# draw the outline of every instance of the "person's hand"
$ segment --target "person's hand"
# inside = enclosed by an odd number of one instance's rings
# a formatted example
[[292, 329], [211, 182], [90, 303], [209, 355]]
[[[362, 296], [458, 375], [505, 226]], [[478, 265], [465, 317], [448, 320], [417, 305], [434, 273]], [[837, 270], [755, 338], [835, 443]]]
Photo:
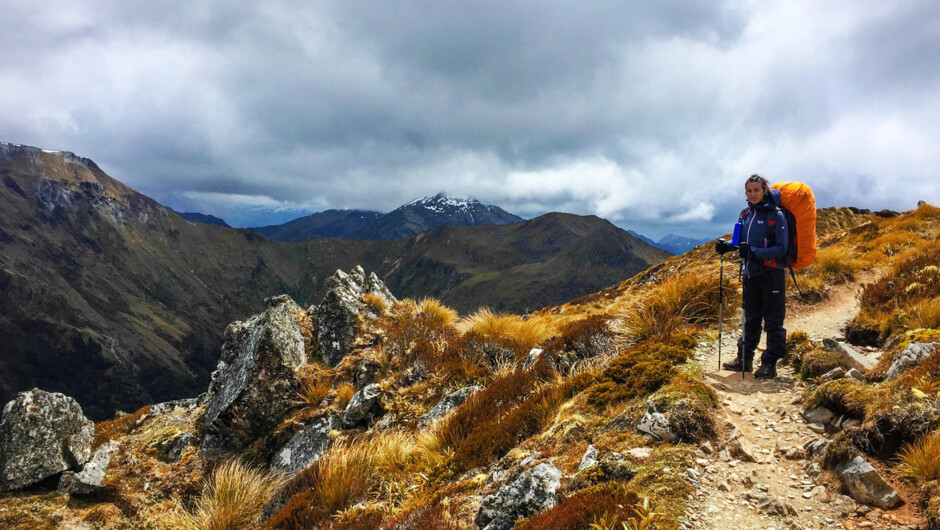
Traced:
[[751, 257], [752, 252], [747, 243], [741, 243], [738, 249], [740, 258], [745, 261]]
[[715, 250], [719, 255], [723, 255], [736, 249], [729, 243], [723, 239], [718, 239], [715, 244]]

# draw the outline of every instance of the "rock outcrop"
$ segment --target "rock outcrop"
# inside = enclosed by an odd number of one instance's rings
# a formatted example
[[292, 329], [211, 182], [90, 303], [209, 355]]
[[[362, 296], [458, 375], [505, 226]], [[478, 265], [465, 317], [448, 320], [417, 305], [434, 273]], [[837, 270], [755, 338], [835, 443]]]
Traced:
[[426, 426], [444, 417], [448, 412], [461, 405], [468, 397], [482, 388], [478, 386], [469, 386], [457, 390], [447, 395], [430, 410], [419, 418], [418, 423], [419, 426]]
[[328, 291], [317, 308], [316, 315], [317, 337], [323, 359], [329, 366], [336, 366], [346, 355], [353, 340], [359, 331], [361, 315], [371, 310], [361, 301], [362, 295], [370, 293], [381, 298], [388, 307], [397, 301], [381, 280], [373, 272], [367, 277], [361, 266], [356, 266], [348, 275], [339, 269], [327, 281]]
[[381, 390], [379, 384], [370, 384], [354, 394], [347, 406], [342, 417], [342, 425], [347, 428], [351, 428], [369, 419], [375, 415], [380, 407]]
[[503, 486], [494, 494], [486, 496], [475, 519], [476, 527], [485, 530], [507, 530], [513, 528], [517, 519], [529, 517], [541, 511], [555, 506], [557, 500], [556, 491], [559, 487], [562, 474], [552, 463], [544, 462], [523, 473], [511, 483]]
[[675, 434], [670, 430], [669, 421], [664, 414], [657, 412], [654, 404], [651, 402], [647, 403], [648, 409], [647, 413], [640, 419], [637, 426], [637, 430], [657, 440], [662, 440], [671, 442], [676, 440]]
[[59, 493], [65, 493], [81, 495], [94, 493], [102, 488], [105, 475], [112, 458], [119, 448], [117, 443], [109, 442], [99, 447], [89, 461], [85, 464], [80, 472], [65, 472], [60, 480], [58, 489]]
[[294, 399], [298, 384], [294, 374], [306, 361], [305, 346], [296, 317], [301, 310], [287, 295], [265, 299], [267, 310], [244, 321], [236, 321], [226, 328], [221, 358], [209, 388], [209, 402], [203, 421], [209, 435], [222, 438], [222, 445], [235, 449], [244, 448], [253, 440], [275, 428]]
[[60, 394], [34, 389], [18, 394], [14, 400], [6, 404], [0, 418], [0, 491], [21, 489], [58, 473], [81, 466], [90, 458], [95, 425], [85, 417], [79, 404], [73, 398]]
[[934, 354], [937, 350], [938, 343], [912, 343], [908, 345], [894, 361], [888, 371], [886, 377], [887, 380], [892, 380], [896, 378], [903, 372], [919, 364], [928, 357]]
[[848, 368], [854, 368], [862, 372], [865, 372], [874, 368], [877, 364], [877, 359], [869, 357], [856, 351], [846, 343], [830, 338], [825, 338], [823, 341], [823, 347], [827, 350], [837, 354], [841, 357], [844, 365]]
[[271, 464], [272, 469], [285, 472], [289, 474], [295, 474], [305, 469], [315, 462], [330, 446], [330, 435], [331, 431], [340, 427], [339, 417], [331, 415], [319, 418], [292, 437], [283, 447], [276, 451]]

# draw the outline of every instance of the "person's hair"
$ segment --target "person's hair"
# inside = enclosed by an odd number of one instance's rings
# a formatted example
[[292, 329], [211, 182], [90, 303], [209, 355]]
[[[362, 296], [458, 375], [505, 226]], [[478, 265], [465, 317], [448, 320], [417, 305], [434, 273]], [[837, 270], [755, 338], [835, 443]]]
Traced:
[[758, 182], [762, 184], [762, 188], [764, 191], [768, 190], [770, 182], [765, 178], [757, 174], [753, 174], [746, 180], [745, 187], [746, 187], [748, 183]]

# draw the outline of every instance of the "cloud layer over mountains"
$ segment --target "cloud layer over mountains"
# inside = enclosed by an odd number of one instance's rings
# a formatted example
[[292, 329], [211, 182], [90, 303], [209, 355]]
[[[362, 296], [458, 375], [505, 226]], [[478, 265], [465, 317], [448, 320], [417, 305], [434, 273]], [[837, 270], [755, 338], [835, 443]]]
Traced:
[[454, 196], [471, 196], [527, 217], [553, 210], [599, 215], [654, 237], [681, 225], [691, 237], [724, 232], [743, 202], [743, 177], [758, 171], [774, 180], [801, 179], [811, 183], [821, 204], [903, 209], [940, 197], [940, 8], [937, 2], [813, 1], [655, 2], [592, 1], [572, 3], [474, 1], [460, 2], [164, 2], [127, 4], [84, 0], [77, 2], [8, 2], [0, 24], [0, 140], [71, 151], [92, 158], [113, 176], [156, 198], [174, 192], [217, 200], [313, 209], [352, 207], [387, 211], [413, 198], [445, 190]]

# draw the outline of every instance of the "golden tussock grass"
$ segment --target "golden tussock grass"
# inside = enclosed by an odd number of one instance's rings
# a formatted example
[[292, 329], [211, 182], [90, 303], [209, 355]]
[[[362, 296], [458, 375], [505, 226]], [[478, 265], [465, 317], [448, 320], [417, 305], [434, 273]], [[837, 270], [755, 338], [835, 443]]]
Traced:
[[[620, 313], [621, 326], [636, 338], [641, 340], [657, 336], [669, 336], [690, 326], [717, 323], [719, 310], [719, 276], [712, 271], [703, 269], [672, 274]], [[730, 317], [739, 298], [735, 290], [724, 285], [724, 314]]]
[[369, 292], [362, 295], [361, 299], [363, 303], [372, 308], [374, 312], [380, 314], [385, 312], [389, 309], [386, 301], [384, 297], [376, 293]]
[[857, 268], [852, 251], [842, 246], [831, 246], [818, 251], [814, 262], [812, 268], [817, 275], [825, 278], [831, 282], [837, 284], [854, 281]]
[[263, 514], [263, 507], [286, 482], [282, 475], [251, 468], [237, 459], [232, 459], [215, 468], [190, 512], [180, 506], [169, 516], [168, 527], [178, 530], [230, 530], [256, 528]]
[[438, 300], [434, 298], [425, 298], [417, 303], [417, 313], [427, 315], [443, 327], [451, 326], [457, 321], [458, 315], [456, 311], [444, 305]]
[[345, 408], [356, 392], [355, 386], [348, 382], [343, 382], [336, 390], [334, 403], [338, 405], [341, 408]]
[[524, 319], [517, 315], [493, 312], [487, 308], [483, 308], [463, 319], [457, 324], [458, 329], [464, 333], [473, 333], [485, 339], [500, 340], [510, 342], [519, 350], [527, 350], [537, 346], [550, 337], [553, 332], [552, 327], [546, 323], [545, 319]]
[[322, 375], [311, 375], [300, 379], [300, 388], [297, 394], [299, 401], [309, 407], [318, 407], [323, 400], [328, 394], [333, 386], [330, 378]]
[[917, 329], [921, 328], [928, 329], [940, 329], [940, 298], [934, 298], [909, 305], [904, 312], [902, 319], [908, 329]]
[[903, 449], [900, 454], [900, 463], [898, 467], [899, 473], [903, 476], [925, 482], [940, 478], [940, 432], [933, 432], [912, 443]]

